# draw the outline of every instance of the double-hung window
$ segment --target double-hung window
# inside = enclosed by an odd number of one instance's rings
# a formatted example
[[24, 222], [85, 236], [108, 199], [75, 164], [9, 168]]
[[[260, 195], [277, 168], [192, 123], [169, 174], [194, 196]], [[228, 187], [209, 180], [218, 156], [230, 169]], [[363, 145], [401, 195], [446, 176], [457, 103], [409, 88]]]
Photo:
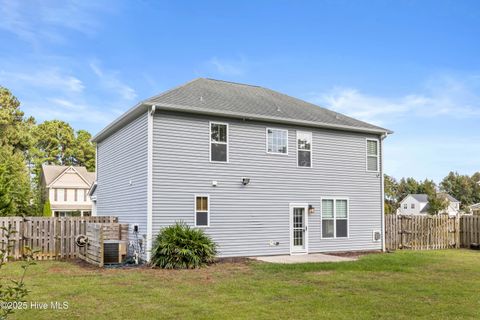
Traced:
[[228, 124], [222, 123], [210, 122], [210, 161], [217, 162], [228, 162]]
[[348, 225], [349, 207], [347, 199], [322, 199], [322, 206], [321, 210], [322, 214], [322, 238], [343, 238], [348, 237]]
[[375, 139], [367, 139], [366, 141], [367, 167], [367, 171], [378, 172], [379, 170], [379, 141]]
[[312, 132], [305, 132], [297, 131], [297, 163], [298, 167], [312, 167]]
[[209, 226], [209, 214], [210, 210], [209, 205], [210, 205], [209, 200], [209, 196], [207, 195], [196, 195], [195, 198], [195, 226]]
[[267, 140], [267, 153], [276, 154], [288, 154], [288, 130], [271, 128], [266, 128]]

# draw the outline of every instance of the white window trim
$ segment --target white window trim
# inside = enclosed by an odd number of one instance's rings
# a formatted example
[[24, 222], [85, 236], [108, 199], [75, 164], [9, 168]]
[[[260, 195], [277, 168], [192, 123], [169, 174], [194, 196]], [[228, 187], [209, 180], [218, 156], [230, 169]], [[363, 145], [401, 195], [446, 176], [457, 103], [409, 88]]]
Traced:
[[[194, 197], [194, 226], [197, 228], [205, 228], [210, 227], [210, 214], [211, 210], [210, 203], [210, 198], [208, 194], [195, 194]], [[197, 197], [206, 197], [207, 199], [207, 208], [208, 206], [207, 215], [207, 225], [197, 225], [197, 208], [196, 203]], [[203, 211], [198, 211], [201, 212], [205, 212]]]
[[[297, 164], [297, 168], [301, 168], [310, 169], [313, 167], [313, 133], [308, 131], [297, 131], [296, 136], [297, 159], [296, 160]], [[298, 147], [298, 139], [299, 133], [308, 134], [309, 134], [311, 139], [310, 150], [310, 165], [309, 167], [303, 166], [299, 166], [298, 160], [299, 156], [298, 157], [299, 151], [308, 151], [306, 150], [300, 150]]]
[[[380, 143], [378, 139], [370, 138], [366, 138], [365, 147], [365, 151], [366, 159], [365, 157], [366, 163], [366, 171], [369, 172], [373, 172], [377, 173], [380, 172]], [[377, 156], [376, 154], [377, 162], [377, 170], [369, 170], [368, 167], [368, 156], [369, 158], [368, 149], [368, 141], [373, 141], [377, 142]], [[372, 156], [373, 158], [373, 155], [369, 155]]]
[[[284, 156], [288, 156], [289, 148], [289, 134], [288, 129], [277, 128], [273, 127], [267, 127], [265, 130], [265, 149], [267, 154], [278, 155]], [[268, 149], [268, 130], [275, 130], [282, 131], [286, 132], [286, 138], [287, 136], [286, 143], [286, 153], [274, 152], [269, 152]]]
[[[229, 124], [227, 123], [215, 121], [209, 121], [209, 161], [212, 163], [229, 163], [229, 135], [230, 137], [229, 130]], [[227, 138], [227, 142], [213, 142], [211, 137], [212, 131], [211, 132], [212, 126], [212, 124], [225, 125], [226, 127]], [[220, 144], [224, 144], [227, 146], [226, 153], [226, 161], [218, 161], [212, 160], [211, 148], [212, 144], [213, 143]]]
[[[320, 200], [320, 223], [323, 224], [323, 200], [333, 200], [334, 202], [333, 206], [334, 212], [333, 220], [332, 218], [328, 218], [326, 219], [331, 219], [335, 222], [333, 227], [334, 231], [334, 236], [332, 237], [324, 237], [323, 234], [323, 227], [322, 225], [320, 226], [321, 238], [326, 240], [330, 239], [350, 239], [350, 225], [349, 227], [350, 219], [350, 202], [348, 197], [321, 197]], [[345, 237], [337, 237], [336, 232], [336, 201], [338, 200], [346, 200], [347, 202], [347, 236]]]

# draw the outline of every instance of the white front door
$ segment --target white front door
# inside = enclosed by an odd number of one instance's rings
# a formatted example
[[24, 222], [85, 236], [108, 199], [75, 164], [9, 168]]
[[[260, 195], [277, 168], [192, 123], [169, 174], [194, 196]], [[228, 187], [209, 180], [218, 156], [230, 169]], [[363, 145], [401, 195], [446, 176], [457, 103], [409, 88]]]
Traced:
[[304, 204], [290, 204], [290, 231], [291, 253], [308, 253], [308, 218], [307, 211], [308, 205]]

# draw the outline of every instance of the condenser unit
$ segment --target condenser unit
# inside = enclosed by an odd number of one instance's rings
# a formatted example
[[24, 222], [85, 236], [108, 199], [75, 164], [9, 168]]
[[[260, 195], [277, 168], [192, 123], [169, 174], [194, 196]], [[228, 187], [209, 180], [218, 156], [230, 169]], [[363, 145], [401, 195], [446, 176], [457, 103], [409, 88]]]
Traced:
[[117, 264], [122, 263], [125, 259], [127, 252], [127, 244], [125, 241], [115, 240], [104, 240], [103, 245], [103, 256], [104, 264]]

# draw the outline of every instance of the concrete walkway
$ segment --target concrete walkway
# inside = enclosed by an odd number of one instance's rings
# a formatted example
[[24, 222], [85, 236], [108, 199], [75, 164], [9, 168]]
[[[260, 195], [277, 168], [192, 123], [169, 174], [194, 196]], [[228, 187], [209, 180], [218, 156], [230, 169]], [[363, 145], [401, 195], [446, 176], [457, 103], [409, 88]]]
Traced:
[[288, 264], [303, 263], [312, 263], [333, 262], [337, 262], [354, 261], [358, 259], [351, 257], [343, 257], [324, 254], [316, 253], [314, 254], [285, 255], [271, 256], [265, 256], [251, 257], [251, 259], [272, 263]]

